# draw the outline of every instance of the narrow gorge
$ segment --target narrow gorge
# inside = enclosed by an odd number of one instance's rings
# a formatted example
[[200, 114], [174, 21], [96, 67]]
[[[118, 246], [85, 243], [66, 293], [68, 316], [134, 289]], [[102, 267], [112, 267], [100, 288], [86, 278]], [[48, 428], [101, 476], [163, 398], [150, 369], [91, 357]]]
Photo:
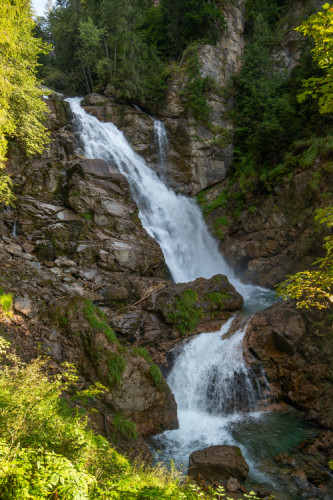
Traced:
[[[66, 457], [83, 476], [81, 493], [62, 493], [60, 483], [38, 498], [100, 498], [141, 499], [252, 498], [290, 500], [331, 499], [333, 491], [333, 352], [331, 307], [300, 309], [276, 296], [275, 287], [289, 275], [309, 269], [315, 259], [324, 259], [323, 242], [331, 239], [331, 226], [315, 222], [315, 211], [332, 205], [333, 160], [332, 118], [314, 111], [316, 104], [296, 104], [300, 81], [317, 74], [311, 61], [311, 48], [294, 29], [321, 7], [321, 1], [276, 1], [261, 5], [255, 0], [198, 1], [196, 8], [206, 23], [212, 22], [210, 35], [200, 22], [192, 34], [193, 4], [184, 0], [185, 17], [171, 1], [125, 2], [122, 15], [116, 0], [83, 4], [70, 0], [50, 8], [46, 25], [36, 23], [45, 40], [51, 34], [55, 49], [40, 71], [53, 90], [44, 89], [50, 142], [42, 151], [29, 156], [23, 151], [21, 138], [9, 140], [6, 172], [11, 176], [15, 201], [0, 204], [0, 335], [1, 375], [12, 365], [13, 373], [28, 372], [32, 362], [42, 359], [49, 378], [67, 384], [61, 396], [68, 408], [63, 415], [74, 415], [100, 437], [96, 455], [109, 447], [112, 458], [78, 458], [63, 445], [44, 444], [48, 453]], [[73, 69], [63, 64], [65, 52], [58, 29], [67, 20], [77, 23], [77, 45], [71, 44]], [[4, 498], [21, 498], [7, 469], [12, 452], [1, 448], [4, 462], [0, 485]], [[182, 36], [171, 38], [170, 9], [184, 18]], [[118, 41], [117, 22], [112, 37], [97, 17], [109, 13], [110, 26], [117, 19], [123, 22]], [[160, 472], [161, 462], [169, 470], [177, 469], [181, 479]], [[133, 53], [120, 43], [132, 32]], [[77, 377], [71, 386], [70, 379], [67, 362], [75, 366]], [[24, 469], [29, 485], [35, 481], [34, 468]], [[89, 449], [81, 435], [73, 447]], [[22, 438], [23, 456], [33, 446]], [[146, 72], [148, 80], [131, 81]], [[106, 58], [92, 62], [105, 50]], [[161, 19], [170, 23], [165, 33]], [[115, 50], [113, 67], [109, 48]], [[75, 32], [64, 31], [64, 40]], [[83, 479], [87, 470], [93, 479]], [[135, 29], [130, 23], [138, 15]]]

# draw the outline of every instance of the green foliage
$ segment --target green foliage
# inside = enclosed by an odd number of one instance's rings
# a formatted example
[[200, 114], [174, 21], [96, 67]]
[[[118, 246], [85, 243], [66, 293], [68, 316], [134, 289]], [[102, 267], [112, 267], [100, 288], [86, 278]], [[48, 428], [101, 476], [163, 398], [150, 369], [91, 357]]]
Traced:
[[181, 94], [186, 97], [187, 100], [185, 106], [185, 110], [190, 110], [195, 119], [203, 123], [207, 123], [211, 109], [207, 102], [206, 95], [212, 88], [212, 79], [209, 77], [202, 77], [200, 71], [200, 66], [197, 54], [197, 45], [193, 44], [186, 50], [186, 72], [188, 78], [185, 89]]
[[159, 367], [156, 364], [152, 363], [149, 370], [149, 375], [151, 378], [154, 384], [157, 388], [161, 387], [164, 381], [162, 374]]
[[[168, 65], [170, 58], [178, 57], [186, 47], [195, 41], [215, 43], [221, 30], [225, 25], [220, 6], [222, 0], [162, 0], [160, 6], [152, 6], [151, 0], [105, 0], [101, 1], [93, 0], [82, 2], [76, 0], [58, 1], [56, 7], [52, 9], [47, 18], [40, 21], [38, 28], [44, 39], [53, 42], [55, 51], [50, 58], [40, 58], [43, 65], [41, 72], [47, 84], [68, 92], [88, 92], [107, 89], [110, 94], [117, 97], [121, 101], [134, 101], [155, 110], [163, 102], [167, 89]], [[199, 108], [201, 113], [205, 112], [204, 108], [205, 100], [201, 102], [199, 93], [205, 91], [206, 79], [194, 78], [189, 85], [188, 93], [191, 97], [195, 111]]]
[[318, 101], [320, 113], [329, 113], [333, 111], [333, 18], [333, 8], [331, 2], [326, 2], [323, 6], [323, 11], [317, 13], [313, 15], [300, 26], [296, 30], [314, 39], [315, 46], [312, 50], [314, 60], [323, 71], [324, 74], [319, 77], [313, 77], [309, 78], [303, 82], [304, 91], [298, 96], [299, 102], [303, 102], [309, 96]]
[[3, 289], [4, 288], [0, 287], [0, 306], [2, 310], [5, 314], [10, 314], [12, 309], [13, 298], [12, 294], [5, 294]]
[[177, 57], [184, 50], [189, 43], [199, 40], [214, 44], [217, 40], [221, 29], [225, 27], [225, 21], [220, 8], [221, 0], [181, 0], [161, 0], [161, 4], [160, 8], [161, 12], [160, 19], [161, 24], [160, 31], [160, 40], [161, 50], [170, 57]]
[[[325, 242], [323, 247], [326, 253], [324, 257], [320, 258], [312, 264], [317, 268], [313, 271], [304, 271], [287, 277], [287, 280], [279, 284], [276, 290], [278, 295], [285, 299], [289, 299], [296, 300], [297, 307], [302, 308], [307, 308], [314, 307], [320, 309], [331, 307], [333, 300], [333, 236], [327, 236], [324, 240]], [[333, 207], [317, 210], [315, 218], [320, 224], [324, 224], [331, 228], [333, 227]]]
[[203, 309], [195, 306], [198, 300], [198, 296], [196, 292], [191, 289], [187, 289], [182, 295], [177, 297], [174, 305], [169, 304], [169, 307], [174, 309], [173, 312], [168, 313], [167, 317], [170, 322], [184, 335], [189, 332], [192, 332], [196, 327], [198, 323], [203, 317]]
[[300, 44], [301, 56], [297, 66], [288, 74], [280, 59], [276, 57], [281, 45], [280, 41], [285, 33], [285, 26], [289, 20], [283, 16], [287, 2], [276, 0], [271, 1], [247, 0], [247, 22], [246, 31], [249, 39], [244, 54], [242, 70], [234, 82], [235, 109], [234, 113], [235, 129], [235, 176], [244, 190], [252, 189], [256, 187], [266, 191], [274, 177], [274, 171], [277, 167], [276, 175], [280, 173], [279, 168], [288, 149], [294, 141], [314, 135], [318, 129], [318, 136], [322, 135], [323, 122], [313, 102], [298, 102], [297, 97], [304, 79], [316, 76], [318, 71], [312, 60], [311, 53], [312, 44], [308, 42]]
[[209, 203], [204, 206], [203, 211], [204, 215], [208, 215], [209, 214], [218, 208], [226, 208], [227, 206], [227, 195], [225, 191], [222, 191], [213, 201]]
[[119, 346], [119, 342], [114, 331], [108, 323], [108, 320], [104, 313], [90, 301], [87, 300], [84, 310], [84, 314], [92, 328], [99, 330], [103, 330], [106, 337], [111, 344], [116, 342]]
[[96, 485], [96, 479], [91, 475], [83, 471], [80, 471], [66, 458], [44, 449], [26, 449], [22, 448], [18, 450], [15, 455], [15, 459], [9, 458], [11, 454], [10, 449], [6, 444], [0, 443], [0, 461], [1, 465], [0, 478], [0, 492], [2, 500], [47, 498], [54, 497], [76, 500], [78, 498], [88, 498], [88, 493], [90, 489]]
[[[73, 391], [78, 379], [73, 368], [69, 366], [65, 367], [63, 372], [50, 380], [47, 376], [47, 362], [39, 359], [27, 364], [22, 363], [10, 349], [9, 343], [0, 337], [0, 403], [1, 407], [0, 430], [0, 495], [3, 500], [40, 499], [60, 498], [59, 500], [98, 499], [139, 500], [145, 498], [160, 500], [195, 500], [199, 498], [219, 498], [212, 494], [204, 494], [195, 486], [183, 480], [174, 468], [169, 472], [160, 465], [154, 468], [138, 462], [132, 465], [125, 457], [116, 452], [104, 438], [95, 435], [87, 428], [87, 419], [75, 405], [75, 401], [87, 399], [92, 400], [105, 389], [100, 386], [94, 387], [80, 393]], [[114, 417], [112, 426], [116, 434], [132, 439], [137, 435], [135, 425], [118, 414]], [[72, 398], [63, 399], [65, 393], [72, 393]]]
[[17, 0], [13, 1], [3, 0], [0, 4], [0, 103], [0, 203], [13, 203], [12, 186], [11, 180], [4, 171], [8, 145], [8, 138], [16, 138], [29, 156], [41, 152], [50, 139], [43, 124], [47, 107], [41, 98], [45, 91], [41, 88], [36, 76], [38, 54], [49, 52], [49, 48], [38, 39], [33, 36], [34, 24], [31, 18], [30, 2], [26, 0]]
[[108, 355], [108, 360], [107, 360], [109, 372], [108, 377], [108, 381], [111, 387], [116, 385], [121, 382], [123, 371], [124, 371], [126, 366], [126, 362], [122, 355], [115, 352]]
[[128, 440], [135, 439], [138, 437], [137, 429], [135, 424], [129, 420], [124, 419], [121, 413], [117, 413], [113, 418], [112, 422], [112, 426], [114, 431], [113, 434], [113, 438], [117, 441], [117, 436], [121, 435], [124, 438]]

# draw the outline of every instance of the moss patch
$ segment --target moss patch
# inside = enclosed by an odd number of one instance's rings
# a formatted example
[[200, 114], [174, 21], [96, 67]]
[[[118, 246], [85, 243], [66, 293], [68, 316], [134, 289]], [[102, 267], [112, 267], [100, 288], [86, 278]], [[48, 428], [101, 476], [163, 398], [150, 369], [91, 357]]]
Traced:
[[85, 303], [84, 314], [89, 323], [91, 327], [97, 330], [103, 330], [106, 337], [110, 343], [118, 343], [118, 340], [114, 331], [108, 324], [108, 320], [105, 314], [97, 307], [90, 301], [87, 300]]
[[155, 364], [153, 363], [152, 359], [146, 349], [140, 347], [134, 349], [133, 352], [136, 356], [140, 356], [144, 358], [149, 364], [150, 365], [149, 372], [149, 376], [153, 383], [156, 388], [160, 388], [163, 385], [164, 379], [159, 367]]
[[198, 295], [193, 289], [187, 289], [181, 296], [177, 298], [175, 304], [170, 304], [169, 306], [170, 308], [174, 307], [173, 311], [167, 314], [167, 318], [184, 336], [185, 334], [194, 331], [197, 325], [204, 315], [202, 306], [201, 308], [195, 307], [198, 300]]
[[5, 294], [3, 289], [4, 288], [0, 287], [0, 306], [2, 310], [5, 314], [9, 314], [11, 311], [12, 310], [13, 298], [12, 294], [8, 293], [9, 294]]
[[219, 306], [219, 309], [221, 309], [223, 304], [225, 300], [230, 298], [230, 294], [227, 292], [221, 292], [223, 293], [217, 292], [212, 292], [208, 294], [207, 293], [206, 297], [209, 301]]

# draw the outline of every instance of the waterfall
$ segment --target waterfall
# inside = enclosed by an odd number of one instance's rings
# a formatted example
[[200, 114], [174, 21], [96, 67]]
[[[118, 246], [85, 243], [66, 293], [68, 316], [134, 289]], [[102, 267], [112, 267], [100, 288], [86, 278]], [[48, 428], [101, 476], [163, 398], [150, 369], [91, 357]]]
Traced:
[[[170, 271], [175, 282], [189, 282], [201, 276], [207, 278], [219, 273], [226, 274], [231, 282], [244, 297], [249, 311], [261, 309], [271, 303], [272, 293], [258, 287], [241, 284], [220, 254], [217, 243], [208, 230], [200, 210], [195, 201], [171, 191], [158, 176], [131, 147], [122, 133], [111, 123], [102, 123], [81, 108], [79, 98], [68, 99], [72, 111], [84, 154], [89, 158], [101, 158], [114, 166], [128, 179], [134, 199], [138, 205], [140, 218], [145, 229], [160, 245]], [[228, 429], [230, 424], [243, 418], [244, 413], [254, 408], [260, 389], [243, 361], [242, 344], [245, 327], [241, 328], [228, 338], [221, 339], [230, 327], [231, 319], [219, 332], [202, 334], [188, 342], [181, 351], [168, 378], [168, 382], [175, 396], [178, 405], [179, 429], [165, 432], [162, 436], [156, 438], [157, 446], [165, 450], [164, 458], [174, 458], [177, 462], [186, 460], [190, 452], [201, 447], [226, 442], [232, 445], [234, 441]], [[167, 137], [161, 122], [155, 121], [154, 125], [161, 164], [166, 161]]]
[[158, 162], [158, 170], [160, 179], [165, 182], [167, 178], [167, 158], [169, 146], [167, 134], [165, 127], [163, 122], [158, 120], [154, 120], [154, 140], [157, 152]]
[[168, 188], [153, 170], [148, 167], [143, 158], [134, 152], [122, 132], [112, 122], [104, 123], [86, 112], [80, 105], [81, 98], [69, 98], [68, 101], [75, 119], [75, 124], [78, 130], [83, 151], [88, 158], [96, 158], [103, 159], [114, 166], [127, 178], [130, 185], [133, 197], [139, 207], [139, 215], [143, 226], [146, 230], [159, 244], [163, 252], [165, 260], [173, 278], [176, 283], [191, 281], [199, 277], [209, 278], [218, 273], [227, 275], [229, 280], [244, 297], [250, 305], [256, 303], [267, 304], [267, 291], [253, 286], [241, 284], [223, 258], [219, 251], [217, 243], [208, 230], [200, 210], [195, 201], [182, 195], [178, 195]]
[[178, 356], [168, 377], [168, 382], [179, 404], [179, 409], [183, 411], [189, 410], [216, 415], [226, 415], [234, 413], [240, 410], [249, 410], [254, 407], [261, 392], [244, 361], [242, 349], [242, 341], [247, 322], [232, 335], [228, 338], [222, 339], [223, 334], [228, 332], [233, 317], [218, 332], [202, 334], [186, 343]]

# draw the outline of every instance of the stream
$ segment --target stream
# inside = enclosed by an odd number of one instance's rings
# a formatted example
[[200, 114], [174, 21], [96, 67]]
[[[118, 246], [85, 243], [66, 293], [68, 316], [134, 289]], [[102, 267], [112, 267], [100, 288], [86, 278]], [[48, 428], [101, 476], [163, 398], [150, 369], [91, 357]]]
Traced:
[[143, 227], [159, 243], [173, 279], [177, 283], [188, 282], [200, 277], [209, 278], [218, 273], [225, 274], [245, 300], [244, 313], [244, 324], [232, 336], [221, 337], [228, 332], [232, 319], [223, 325], [220, 331], [203, 333], [187, 342], [181, 348], [167, 381], [175, 397], [178, 408], [179, 428], [154, 437], [149, 444], [158, 461], [167, 462], [171, 459], [186, 472], [189, 456], [192, 451], [212, 445], [229, 444], [239, 446], [250, 467], [249, 486], [261, 484], [284, 495], [278, 498], [294, 500], [313, 497], [301, 495], [296, 485], [285, 479], [272, 459], [276, 454], [293, 449], [303, 439], [316, 434], [316, 430], [301, 422], [296, 411], [273, 413], [258, 412], [256, 407], [257, 401], [263, 397], [259, 384], [243, 360], [242, 345], [246, 324], [251, 314], [270, 305], [276, 299], [271, 291], [255, 286], [242, 284], [220, 254], [217, 243], [208, 230], [200, 210], [195, 201], [172, 191], [166, 186], [168, 145], [166, 132], [162, 122], [154, 120], [155, 143], [158, 153], [158, 173], [151, 169], [139, 155], [135, 153], [122, 133], [114, 124], [100, 122], [81, 108], [79, 98], [69, 98], [69, 102], [74, 118], [74, 122], [83, 152], [86, 157], [103, 159], [116, 168], [128, 179], [133, 197], [139, 208], [139, 214]]

